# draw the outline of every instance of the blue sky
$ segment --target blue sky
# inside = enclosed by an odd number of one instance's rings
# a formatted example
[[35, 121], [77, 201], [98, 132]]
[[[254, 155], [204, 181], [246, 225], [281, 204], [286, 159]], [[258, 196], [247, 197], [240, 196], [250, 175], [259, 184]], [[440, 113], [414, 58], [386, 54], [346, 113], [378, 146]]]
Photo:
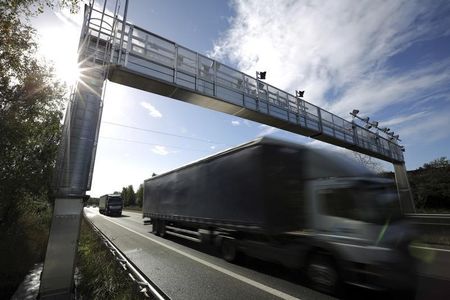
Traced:
[[[130, 0], [128, 18], [130, 22], [193, 50], [210, 56], [253, 76], [256, 70], [267, 71], [267, 82], [292, 93], [296, 90], [306, 90], [305, 100], [350, 120], [349, 111], [355, 108], [399, 134], [406, 151], [405, 156], [407, 168], [414, 169], [433, 159], [443, 156], [450, 157], [450, 29], [450, 3], [446, 1], [247, 1], [158, 1]], [[109, 82], [105, 94], [105, 103], [91, 195], [98, 196], [118, 190], [131, 183], [135, 188], [153, 173], [160, 173], [216, 152], [267, 134], [352, 155], [347, 151], [313, 140], [260, 124]], [[68, 80], [76, 58], [76, 50], [80, 31], [81, 15], [71, 15], [64, 11], [48, 11], [33, 22], [39, 30], [41, 53], [47, 60], [54, 60], [58, 76]], [[380, 162], [385, 170], [393, 169], [388, 163]]]

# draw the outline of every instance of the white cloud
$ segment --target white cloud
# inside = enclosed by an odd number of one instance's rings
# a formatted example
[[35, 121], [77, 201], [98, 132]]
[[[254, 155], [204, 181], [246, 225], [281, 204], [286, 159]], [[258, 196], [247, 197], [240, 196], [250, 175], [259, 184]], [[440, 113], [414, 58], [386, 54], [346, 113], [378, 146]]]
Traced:
[[232, 120], [234, 121], [231, 121], [232, 126], [239, 126], [240, 124], [240, 122], [236, 120]]
[[247, 126], [247, 127], [251, 127], [251, 122], [250, 121], [245, 119], [244, 121], [243, 119], [243, 124]]
[[361, 80], [356, 84], [346, 90], [338, 101], [329, 106], [332, 112], [343, 115], [348, 115], [348, 112], [355, 108], [363, 109], [365, 114], [371, 114], [382, 110], [393, 104], [405, 103], [409, 106], [422, 99], [419, 95], [432, 92], [439, 92], [448, 88], [448, 84], [450, 81], [450, 72], [447, 71], [450, 66], [450, 59], [438, 64], [432, 65], [400, 75], [392, 76], [384, 76], [384, 73], [373, 73], [372, 78]]
[[139, 104], [142, 104], [140, 105], [149, 111], [150, 116], [157, 118], [161, 118], [162, 116], [162, 115], [154, 106], [147, 102], [143, 101]]
[[313, 148], [318, 149], [322, 149], [333, 152], [344, 153], [348, 152], [349, 150], [346, 149], [341, 147], [335, 146], [331, 144], [323, 142], [319, 140], [312, 140], [308, 142], [307, 141], [306, 145]]
[[448, 111], [444, 110], [435, 114], [431, 115], [425, 115], [421, 118], [410, 122], [398, 130], [401, 139], [405, 141], [407, 145], [412, 142], [417, 142], [421, 143], [426, 142], [432, 142], [440, 140], [450, 137], [450, 133], [447, 128], [450, 128], [450, 120], [449, 116]]
[[380, 122], [380, 127], [384, 127], [396, 125], [403, 124], [407, 122], [413, 121], [422, 117], [427, 116], [430, 114], [426, 112], [419, 112], [409, 115], [404, 115], [398, 116], [394, 118], [390, 119], [386, 121]]
[[[441, 17], [435, 18], [437, 12], [444, 1], [429, 1], [425, 5], [420, 1], [401, 0], [397, 1], [322, 1], [318, 3], [305, 1], [237, 0], [232, 3], [237, 14], [230, 20], [230, 27], [216, 43], [210, 55], [220, 60], [227, 58], [245, 73], [252, 75], [257, 70], [267, 70], [267, 82], [287, 91], [306, 90], [305, 99], [336, 114], [349, 118], [348, 112], [356, 108], [366, 115], [384, 111], [391, 106], [401, 104], [406, 108], [411, 108], [430, 93], [441, 93], [448, 94], [450, 59], [431, 64], [424, 55], [423, 61], [413, 60], [401, 63], [407, 70], [392, 68], [389, 59], [407, 49], [413, 44], [450, 34], [450, 18]], [[407, 120], [390, 120], [397, 122], [412, 120], [412, 116]], [[411, 111], [413, 115], [418, 111]]]
[[281, 131], [281, 129], [270, 126], [263, 124], [262, 124], [258, 127], [262, 129], [261, 132], [256, 136], [260, 137], [273, 134], [274, 133]]
[[215, 150], [217, 148], [215, 147], [217, 146], [213, 145], [209, 147], [211, 148], [209, 149]]
[[72, 14], [67, 10], [66, 9], [59, 11], [55, 11], [54, 14], [60, 21], [64, 23], [65, 26], [71, 26], [78, 30], [78, 29], [82, 27], [83, 17], [83, 15], [78, 13], [79, 14]]
[[166, 147], [158, 145], [153, 147], [152, 146], [151, 150], [153, 153], [164, 156], [169, 154], [170, 153], [166, 148]]

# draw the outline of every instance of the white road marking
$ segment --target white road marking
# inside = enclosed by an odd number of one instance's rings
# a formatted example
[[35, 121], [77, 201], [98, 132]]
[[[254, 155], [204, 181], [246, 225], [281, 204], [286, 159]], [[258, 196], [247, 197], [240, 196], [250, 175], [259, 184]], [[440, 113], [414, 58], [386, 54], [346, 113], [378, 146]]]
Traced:
[[278, 297], [283, 299], [287, 299], [292, 300], [296, 299], [300, 300], [301, 299], [292, 296], [280, 291], [260, 283], [238, 274], [221, 267], [208, 262], [192, 255], [184, 252], [171, 246], [165, 244], [157, 240], [133, 230], [126, 227], [108, 218], [104, 218], [107, 220], [123, 228], [147, 239], [180, 254], [189, 258], [195, 261], [227, 275], [239, 280], [259, 289]]
[[122, 252], [127, 255], [128, 255], [144, 251], [140, 248], [136, 248], [134, 249], [133, 249], [126, 251]]
[[450, 250], [448, 249], [436, 248], [423, 246], [415, 245], [410, 247], [417, 248], [426, 250], [439, 251], [446, 252], [450, 252]]

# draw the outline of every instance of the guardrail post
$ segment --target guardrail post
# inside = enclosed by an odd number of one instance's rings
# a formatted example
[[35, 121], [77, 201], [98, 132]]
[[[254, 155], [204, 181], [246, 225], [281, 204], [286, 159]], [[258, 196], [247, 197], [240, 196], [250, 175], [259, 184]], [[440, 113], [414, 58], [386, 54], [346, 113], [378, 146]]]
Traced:
[[127, 46], [125, 55], [124, 66], [126, 66], [128, 62], [129, 54], [129, 53], [132, 49], [132, 39], [134, 27], [134, 25], [130, 25], [129, 29], [128, 34]]
[[[174, 59], [173, 72], [173, 81], [176, 85], [177, 81], [177, 77], [178, 61], [178, 57], [179, 49], [177, 44], [174, 45], [175, 53]], [[199, 68], [198, 67], [198, 61], [197, 64], [197, 68], [196, 72], [198, 72]], [[197, 55], [198, 57], [198, 54]]]
[[119, 50], [118, 63], [121, 64], [121, 61], [123, 49], [123, 41], [125, 33], [127, 17], [128, 5], [128, 0], [126, 0], [125, 3], [124, 14], [122, 22], [121, 36], [119, 46]]

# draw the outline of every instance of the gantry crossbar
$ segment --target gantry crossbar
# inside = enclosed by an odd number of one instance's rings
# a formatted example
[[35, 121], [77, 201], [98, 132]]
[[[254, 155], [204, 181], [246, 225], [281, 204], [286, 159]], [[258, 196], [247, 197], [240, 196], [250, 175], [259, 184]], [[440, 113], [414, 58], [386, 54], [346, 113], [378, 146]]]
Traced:
[[[112, 50], [109, 56], [109, 80], [118, 83], [230, 114], [276, 127], [375, 157], [392, 163], [404, 161], [402, 149], [395, 139], [389, 139], [376, 132], [372, 132], [356, 124], [331, 113], [289, 93], [182, 46], [139, 27], [128, 23], [124, 27], [122, 21], [118, 20], [112, 38], [106, 34], [99, 34], [99, 16], [89, 21], [86, 34], [91, 36], [90, 42], [93, 46], [88, 46], [89, 55], [104, 57], [104, 51], [98, 47], [99, 43]], [[102, 12], [93, 10], [94, 14]], [[107, 16], [113, 20], [113, 16]]]

